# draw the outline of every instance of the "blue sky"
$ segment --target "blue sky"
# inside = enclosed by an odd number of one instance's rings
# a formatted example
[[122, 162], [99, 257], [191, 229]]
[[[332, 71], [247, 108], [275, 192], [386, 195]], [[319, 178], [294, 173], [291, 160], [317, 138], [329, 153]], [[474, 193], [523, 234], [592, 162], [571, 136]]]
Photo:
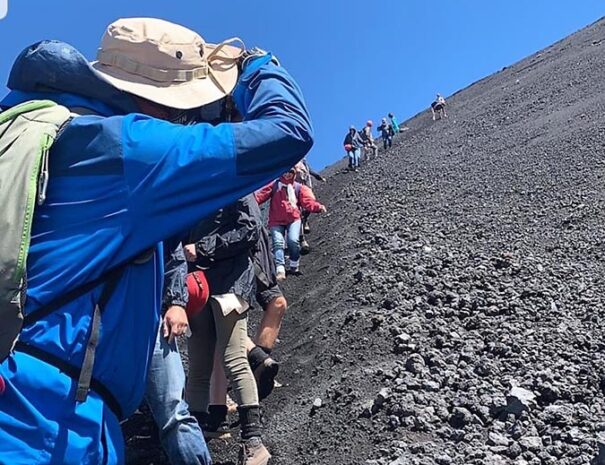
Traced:
[[[367, 119], [378, 120], [391, 110], [402, 121], [427, 107], [436, 92], [448, 95], [538, 50], [595, 21], [605, 14], [603, 0], [384, 0], [380, 1], [338, 0], [306, 0], [302, 1], [266, 0], [169, 0], [99, 0], [9, 0], [8, 16], [0, 21], [0, 81], [5, 83], [14, 58], [27, 45], [45, 38], [60, 39], [71, 43], [92, 59], [105, 26], [120, 16], [154, 16], [177, 22], [196, 30], [210, 43], [234, 36], [242, 37], [248, 46], [258, 46], [273, 51], [301, 85], [312, 115], [316, 132], [316, 143], [310, 155], [311, 163], [318, 169], [343, 157], [342, 140], [350, 123], [361, 127]], [[434, 63], [440, 63], [439, 71], [434, 71]]]

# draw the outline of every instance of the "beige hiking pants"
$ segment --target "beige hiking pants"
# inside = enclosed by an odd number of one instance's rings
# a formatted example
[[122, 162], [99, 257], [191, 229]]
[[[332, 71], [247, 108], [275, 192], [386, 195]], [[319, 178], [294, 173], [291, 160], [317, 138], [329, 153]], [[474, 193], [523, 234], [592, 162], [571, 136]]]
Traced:
[[219, 352], [224, 366], [225, 373], [233, 388], [232, 396], [240, 407], [253, 406], [259, 405], [256, 383], [247, 358], [246, 346], [247, 338], [247, 312], [239, 313], [233, 310], [225, 316], [217, 301], [211, 298], [208, 307], [191, 319], [190, 324], [192, 334], [188, 341], [189, 365], [189, 372], [186, 390], [186, 399], [192, 411], [201, 412], [207, 412], [209, 400], [210, 386], [210, 381], [212, 373], [215, 347]]

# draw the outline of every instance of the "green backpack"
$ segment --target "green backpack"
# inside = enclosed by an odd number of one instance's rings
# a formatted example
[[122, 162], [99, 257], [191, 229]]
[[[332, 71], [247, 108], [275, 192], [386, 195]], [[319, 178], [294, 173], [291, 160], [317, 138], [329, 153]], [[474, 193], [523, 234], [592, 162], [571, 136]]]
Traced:
[[49, 175], [48, 164], [49, 151], [61, 129], [73, 117], [68, 109], [51, 101], [39, 100], [27, 102], [0, 113], [0, 206], [0, 319], [0, 362], [6, 358], [14, 347], [23, 324], [23, 308], [25, 303], [26, 285], [26, 267], [31, 235], [32, 223], [35, 207], [44, 203]]

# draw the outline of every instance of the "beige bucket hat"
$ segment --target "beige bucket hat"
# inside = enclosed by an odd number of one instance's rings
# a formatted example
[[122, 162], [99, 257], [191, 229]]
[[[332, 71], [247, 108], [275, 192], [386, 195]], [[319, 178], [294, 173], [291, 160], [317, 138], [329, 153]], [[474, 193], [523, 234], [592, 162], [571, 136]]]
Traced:
[[[236, 85], [238, 77], [238, 61], [244, 50], [242, 41], [238, 39], [230, 39], [218, 45], [206, 43], [200, 35], [182, 26], [159, 19], [151, 18], [123, 18], [109, 25], [102, 39], [97, 58], [91, 65], [102, 78], [118, 89], [166, 106], [184, 110], [198, 107], [214, 102], [229, 94]], [[243, 47], [231, 45], [238, 41]]]

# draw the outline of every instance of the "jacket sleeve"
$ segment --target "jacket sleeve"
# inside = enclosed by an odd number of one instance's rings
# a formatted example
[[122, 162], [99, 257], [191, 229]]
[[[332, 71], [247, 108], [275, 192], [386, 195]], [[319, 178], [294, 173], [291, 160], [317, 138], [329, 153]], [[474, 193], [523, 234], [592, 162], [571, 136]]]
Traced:
[[198, 263], [204, 267], [208, 266], [214, 261], [220, 261], [243, 254], [247, 254], [257, 244], [260, 234], [260, 213], [258, 205], [252, 196], [248, 196], [238, 201], [236, 205], [232, 205], [222, 210], [221, 215], [214, 223], [214, 227], [205, 234], [196, 244], [196, 250], [198, 254]]
[[316, 179], [320, 181], [321, 181], [324, 179], [322, 175], [319, 173], [315, 171], [310, 168], [309, 169], [309, 174], [315, 178]]
[[187, 264], [182, 246], [178, 241], [167, 241], [164, 245], [164, 255], [165, 259], [164, 272], [163, 310], [175, 305], [186, 308], [188, 301], [188, 293], [186, 284]]
[[301, 185], [301, 188], [299, 197], [299, 201], [302, 208], [313, 213], [319, 213], [322, 204], [316, 200], [314, 195], [311, 189], [307, 186]]
[[274, 182], [272, 182], [262, 188], [255, 193], [255, 197], [258, 204], [259, 205], [261, 205], [267, 201], [272, 197], [273, 192], [273, 188]]
[[244, 72], [234, 91], [234, 96], [238, 108], [245, 118], [242, 123], [226, 123], [215, 126], [204, 124], [185, 126], [174, 124], [139, 114], [123, 116], [121, 146], [126, 184], [130, 227], [127, 233], [124, 255], [131, 257], [155, 243], [189, 229], [201, 219], [259, 188], [279, 176], [297, 163], [308, 151], [313, 144], [311, 123], [300, 89], [284, 69], [262, 57], [256, 59]]

